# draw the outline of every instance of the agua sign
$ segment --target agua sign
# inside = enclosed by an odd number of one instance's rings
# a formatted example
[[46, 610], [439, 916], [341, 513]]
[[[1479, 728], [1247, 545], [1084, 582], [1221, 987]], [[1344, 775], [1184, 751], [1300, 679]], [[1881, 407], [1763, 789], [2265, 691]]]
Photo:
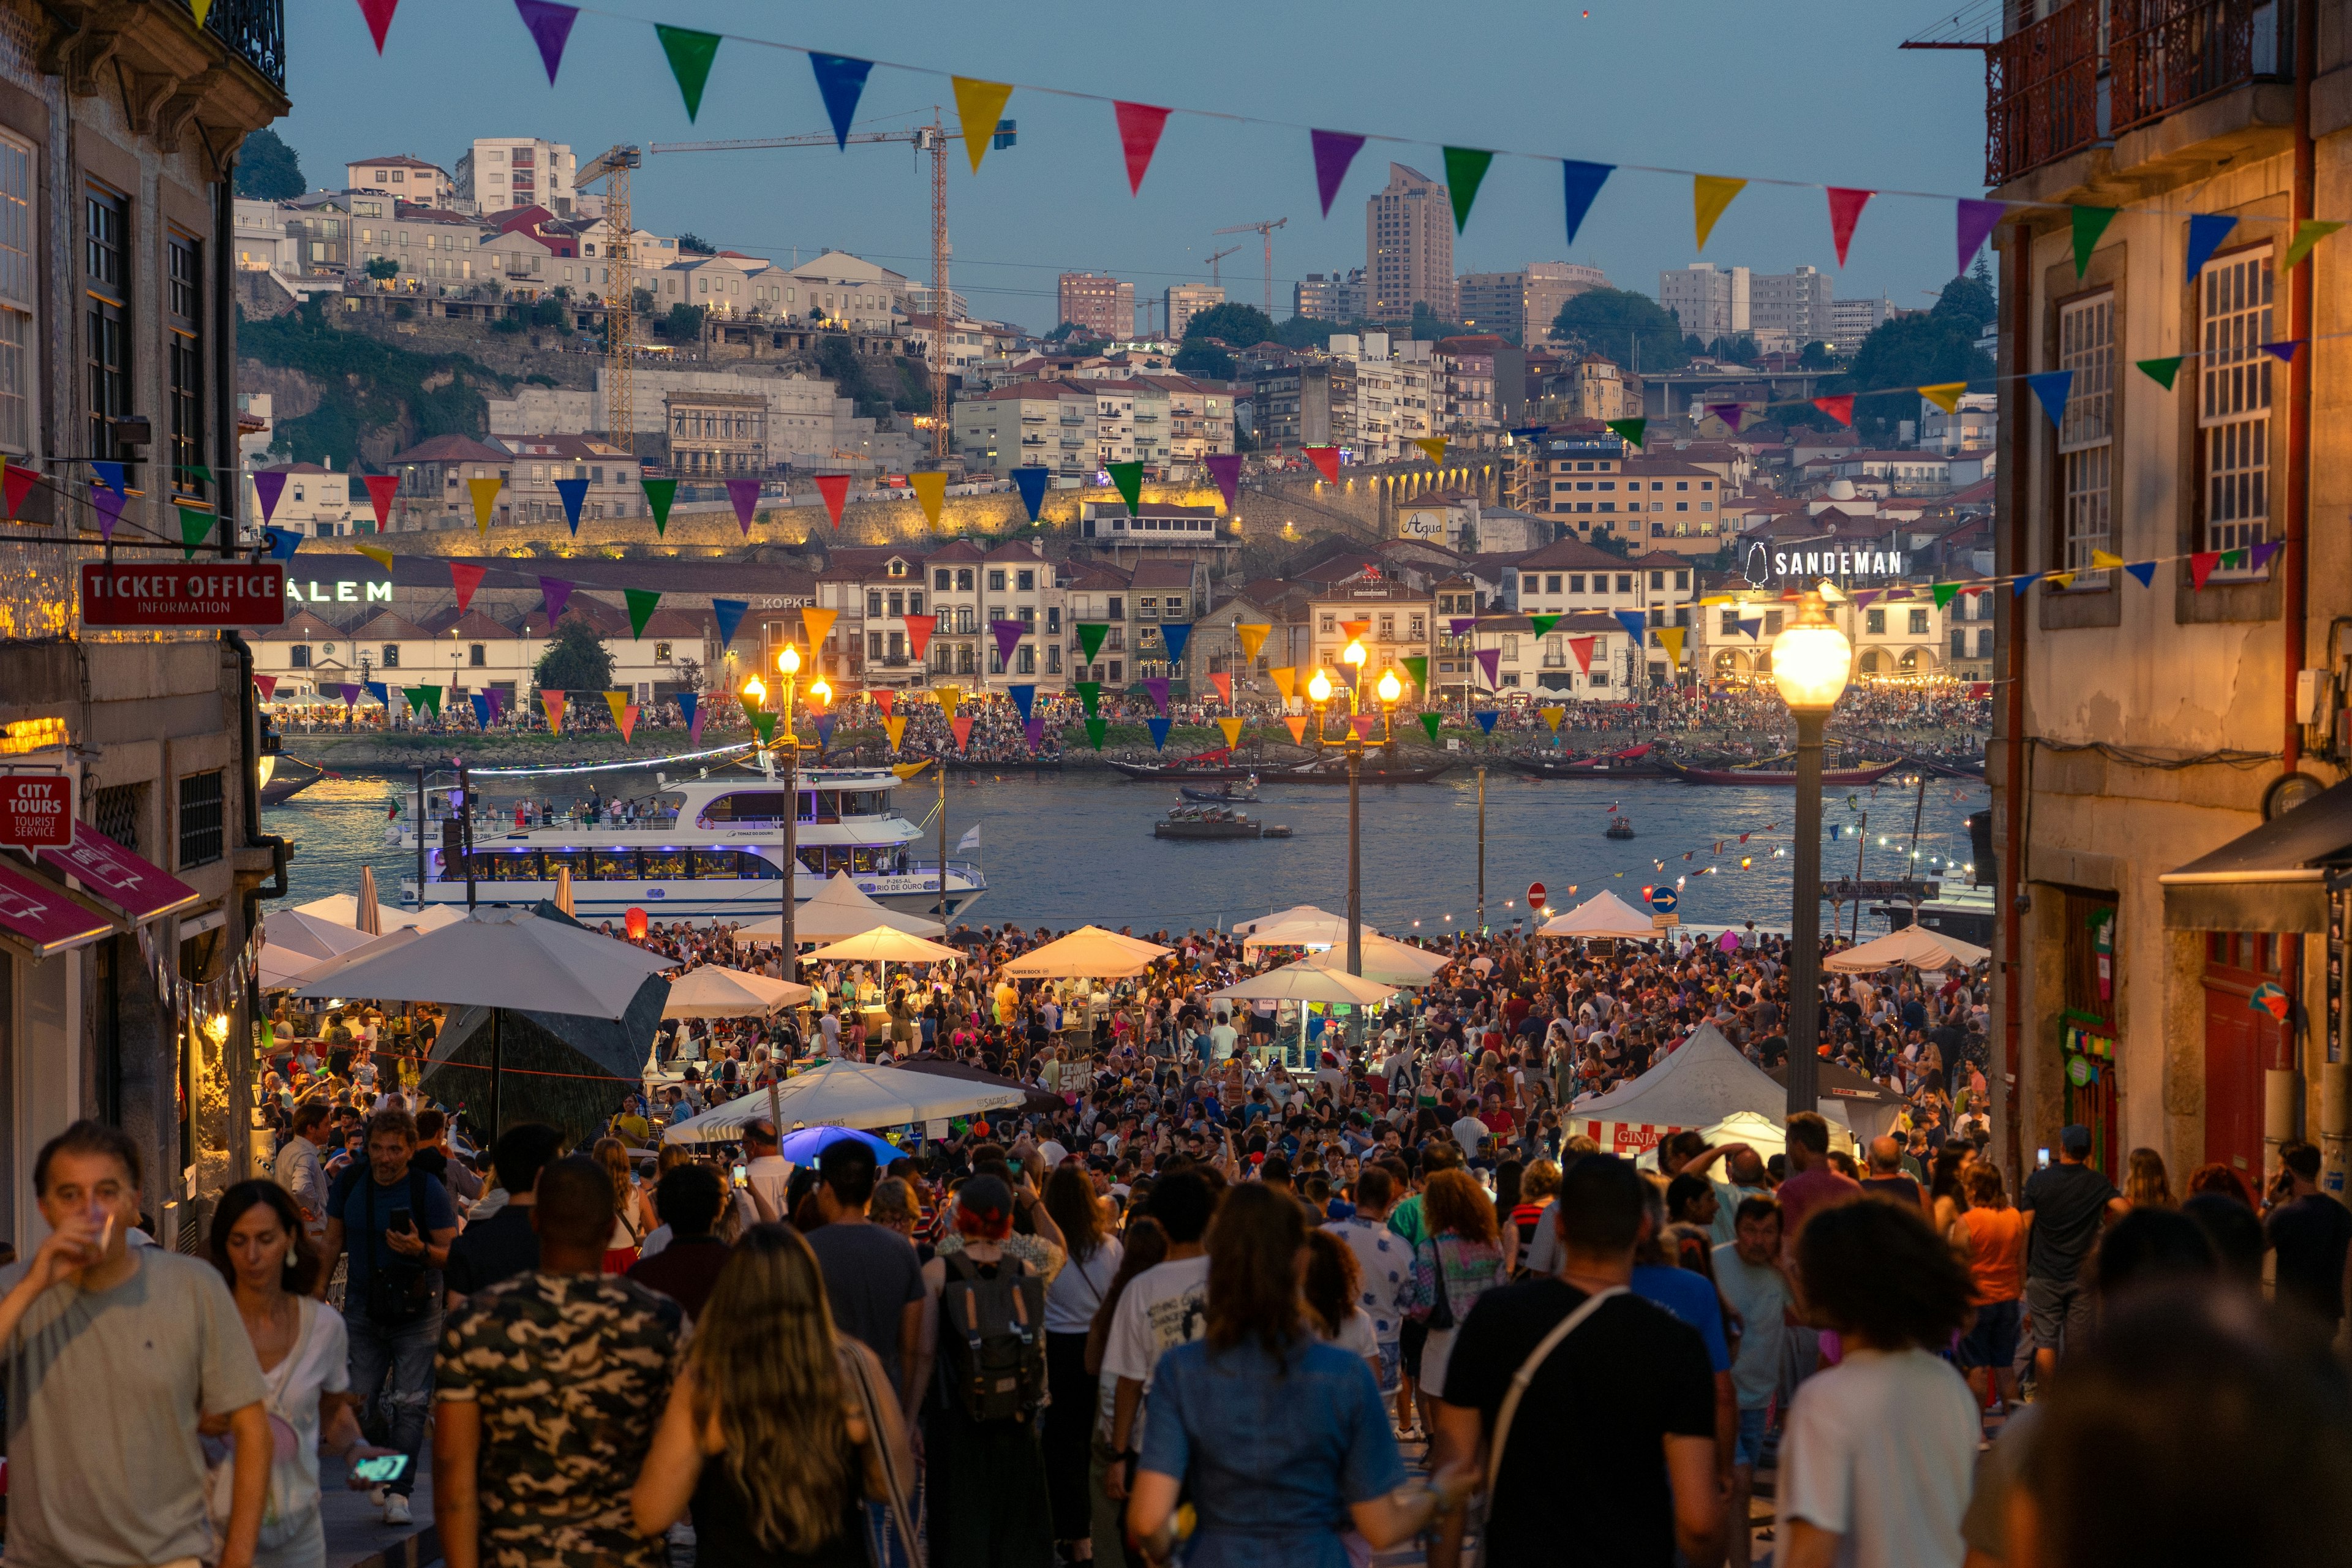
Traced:
[[79, 570], [83, 625], [107, 628], [227, 628], [282, 626], [287, 600], [284, 565], [272, 562], [215, 561], [197, 563], [86, 563]]

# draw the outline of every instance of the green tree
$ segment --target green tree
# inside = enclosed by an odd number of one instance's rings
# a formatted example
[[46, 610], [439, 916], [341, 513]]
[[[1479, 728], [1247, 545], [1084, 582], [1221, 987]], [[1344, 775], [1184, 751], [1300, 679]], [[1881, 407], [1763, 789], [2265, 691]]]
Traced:
[[1275, 339], [1276, 328], [1267, 314], [1255, 307], [1229, 302], [1199, 312], [1189, 319], [1183, 337], [1188, 341], [1205, 337], [1217, 339], [1236, 346], [1246, 347]]
[[396, 277], [399, 270], [399, 264], [396, 258], [379, 257], [370, 259], [366, 264], [365, 271], [369, 278], [380, 280], [388, 280]]
[[529, 317], [530, 324], [539, 327], [557, 329], [560, 332], [567, 334], [572, 330], [570, 323], [570, 315], [562, 299], [547, 298], [534, 302], [530, 308]]
[[[1919, 385], [1960, 382], [1989, 386], [1997, 371], [1992, 360], [1974, 346], [1979, 326], [1963, 307], [1947, 312], [1938, 310], [1904, 315], [1880, 324], [1863, 342], [1847, 374], [1835, 390], [1866, 395], [1855, 405], [1855, 421], [1889, 428], [1901, 420], [1917, 418]], [[1968, 279], [1957, 279], [1946, 291], [1967, 285]]]
[[1760, 355], [1760, 350], [1752, 335], [1744, 333], [1735, 336], [1719, 336], [1710, 344], [1707, 352], [1711, 357], [1740, 364], [1753, 364]]
[[1804, 344], [1800, 356], [1801, 369], [1822, 370], [1832, 368], [1834, 362], [1832, 348], [1825, 341], [1814, 340]]
[[264, 128], [247, 138], [239, 151], [234, 183], [237, 195], [251, 200], [287, 201], [303, 195], [306, 186], [296, 153], [271, 129]]
[[1281, 323], [1276, 333], [1276, 341], [1289, 348], [1322, 347], [1331, 335], [1347, 332], [1349, 328], [1347, 324], [1304, 315], [1295, 315]]
[[707, 255], [717, 255], [717, 247], [691, 231], [682, 231], [677, 237], [678, 247], [681, 253], [694, 253]]
[[656, 330], [660, 334], [678, 342], [699, 342], [705, 315], [705, 308], [678, 301], [671, 305], [666, 313], [656, 320]]
[[1596, 288], [1570, 298], [1553, 321], [1551, 337], [1579, 342], [1631, 371], [1656, 372], [1681, 368], [1690, 358], [1678, 321], [1648, 296], [1627, 290]]
[[1430, 310], [1426, 304], [1417, 302], [1413, 309], [1410, 334], [1412, 340], [1433, 341], [1448, 337], [1470, 335], [1475, 330], [1462, 322], [1448, 320]]
[[1214, 342], [1187, 335], [1188, 339], [1172, 360], [1172, 367], [1181, 374], [1220, 380], [1229, 380], [1235, 373], [1235, 363], [1230, 353]]
[[648, 320], [654, 315], [656, 302], [655, 294], [647, 288], [638, 287], [632, 289], [631, 309], [635, 317], [641, 320]]
[[534, 682], [542, 689], [600, 693], [613, 686], [614, 666], [613, 657], [593, 627], [578, 615], [566, 615], [556, 624], [551, 644], [534, 668]]
[[1980, 259], [1975, 275], [1954, 278], [1945, 286], [1937, 304], [1928, 311], [1930, 316], [1954, 324], [1974, 335], [1997, 317], [1997, 304], [1991, 281]]
[[1075, 334], [1083, 334], [1088, 330], [1073, 321], [1063, 321], [1044, 337], [1044, 341], [1051, 342], [1060, 342]]

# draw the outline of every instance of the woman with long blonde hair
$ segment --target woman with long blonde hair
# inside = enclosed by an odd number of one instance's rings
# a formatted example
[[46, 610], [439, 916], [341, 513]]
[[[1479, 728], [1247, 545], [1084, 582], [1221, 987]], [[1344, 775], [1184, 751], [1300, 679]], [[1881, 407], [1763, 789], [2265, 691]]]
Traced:
[[609, 1172], [614, 1191], [614, 1226], [604, 1254], [603, 1273], [624, 1274], [637, 1261], [646, 1229], [645, 1198], [633, 1175], [626, 1145], [614, 1137], [600, 1138], [592, 1149], [593, 1157]]
[[800, 1233], [775, 1223], [749, 1228], [717, 1279], [631, 1499], [634, 1526], [642, 1536], [658, 1536], [692, 1508], [698, 1563], [709, 1568], [866, 1568], [872, 1563], [865, 1502], [901, 1493], [914, 1473], [906, 1436], [887, 1374], [870, 1350], [835, 1329], [819, 1265]]
[[2127, 1157], [2126, 1176], [2123, 1195], [2131, 1207], [2178, 1208], [2178, 1201], [2169, 1189], [2168, 1174], [2162, 1155], [2151, 1148], [2142, 1147], [2132, 1150]]

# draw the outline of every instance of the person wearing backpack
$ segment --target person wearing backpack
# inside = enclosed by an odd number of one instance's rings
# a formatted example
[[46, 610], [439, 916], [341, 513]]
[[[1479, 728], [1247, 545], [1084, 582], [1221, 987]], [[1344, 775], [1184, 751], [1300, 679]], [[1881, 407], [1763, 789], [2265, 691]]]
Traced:
[[933, 1347], [936, 1373], [925, 1412], [926, 1493], [931, 1562], [938, 1568], [1052, 1568], [1055, 1559], [1050, 1497], [1034, 1419], [1046, 1391], [1045, 1278], [1006, 1249], [1013, 1215], [1013, 1192], [1001, 1176], [981, 1173], [964, 1184], [955, 1197], [951, 1223], [962, 1247], [925, 1264], [925, 1343]]

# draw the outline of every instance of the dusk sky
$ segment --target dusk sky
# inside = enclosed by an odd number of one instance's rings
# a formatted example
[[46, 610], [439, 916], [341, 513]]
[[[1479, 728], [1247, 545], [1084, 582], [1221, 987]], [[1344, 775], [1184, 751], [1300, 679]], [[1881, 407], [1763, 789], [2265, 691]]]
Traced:
[[[1139, 300], [1175, 282], [1205, 281], [1211, 252], [1241, 242], [1222, 268], [1229, 299], [1260, 303], [1265, 268], [1255, 234], [1211, 239], [1216, 227], [1287, 216], [1274, 240], [1276, 317], [1289, 314], [1289, 284], [1303, 275], [1364, 265], [1364, 202], [1396, 160], [1442, 178], [1441, 142], [1739, 175], [1958, 195], [1982, 194], [1983, 62], [1977, 51], [1897, 51], [1950, 10], [1949, 0], [1811, 0], [1776, 6], [1722, 0], [1598, 0], [1591, 6], [1506, 0], [1284, 5], [1208, 0], [1170, 9], [1034, 0], [1015, 5], [907, 0], [887, 7], [793, 7], [748, 0], [688, 0], [579, 16], [558, 85], [551, 89], [530, 37], [507, 0], [404, 0], [380, 60], [351, 0], [288, 6], [290, 115], [278, 125], [313, 187], [340, 185], [345, 160], [406, 152], [452, 169], [475, 135], [535, 135], [571, 143], [582, 163], [611, 145], [823, 132], [828, 122], [804, 56], [739, 40], [763, 39], [975, 76], [1289, 122], [1265, 126], [1173, 115], [1139, 197], [1129, 198], [1110, 105], [1017, 89], [1007, 109], [1020, 140], [971, 174], [958, 150], [949, 192], [954, 285], [978, 314], [1049, 329], [1057, 272], [1089, 268], [1135, 282]], [[1601, 192], [1572, 249], [1565, 243], [1558, 163], [1507, 155], [1496, 159], [1454, 252], [1456, 273], [1563, 259], [1601, 266], [1617, 285], [1654, 293], [1658, 270], [1702, 259], [1777, 272], [1807, 263], [1834, 273], [1836, 294], [1920, 306], [1954, 271], [1951, 203], [1882, 195], [1863, 216], [1846, 269], [1838, 273], [1822, 192], [1752, 184], [1696, 252], [1688, 178], [1621, 170]], [[649, 155], [635, 184], [639, 225], [784, 261], [836, 247], [928, 280], [929, 174], [908, 147]], [[877, 65], [859, 109], [859, 130], [899, 129], [954, 106], [947, 78]], [[689, 122], [649, 23], [727, 32], [697, 122]], [[1307, 134], [1291, 124], [1428, 140], [1365, 145], [1326, 220], [1319, 215]]]

